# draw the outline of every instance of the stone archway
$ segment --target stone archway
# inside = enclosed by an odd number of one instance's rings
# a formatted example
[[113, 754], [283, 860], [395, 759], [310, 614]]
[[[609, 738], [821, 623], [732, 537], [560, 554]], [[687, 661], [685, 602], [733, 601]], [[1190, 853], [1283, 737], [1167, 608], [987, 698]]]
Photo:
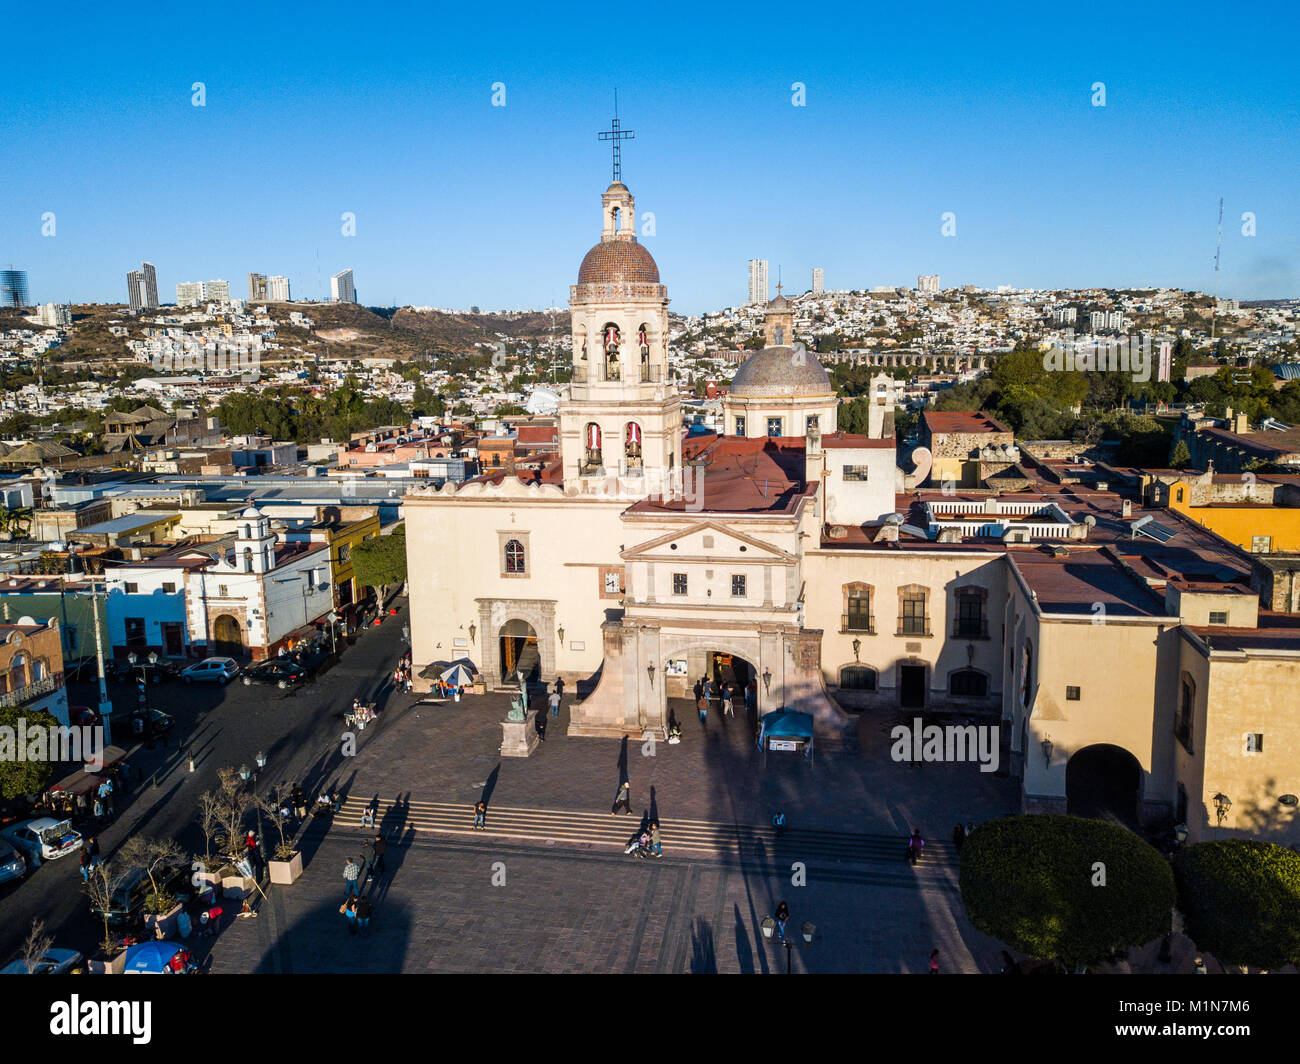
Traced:
[[530, 623], [518, 619], [510, 619], [501, 626], [497, 634], [499, 659], [501, 663], [500, 681], [503, 685], [516, 684], [522, 676], [531, 684], [541, 680], [540, 658], [537, 633]]
[[218, 656], [239, 656], [245, 652], [244, 634], [238, 618], [228, 613], [221, 613], [214, 618], [212, 629], [213, 633], [213, 649]]
[[1122, 824], [1135, 829], [1140, 825], [1144, 776], [1140, 761], [1125, 748], [1108, 744], [1095, 744], [1076, 751], [1069, 759], [1066, 769], [1067, 812], [1071, 815], [1099, 818]]
[[554, 678], [556, 665], [555, 622], [555, 600], [513, 599], [485, 599], [476, 600], [479, 610], [479, 623], [471, 656], [490, 683], [515, 687], [515, 681], [502, 680], [506, 673], [502, 639], [504, 629], [510, 626], [510, 638], [517, 639], [524, 626], [535, 633], [536, 675], [542, 683]]

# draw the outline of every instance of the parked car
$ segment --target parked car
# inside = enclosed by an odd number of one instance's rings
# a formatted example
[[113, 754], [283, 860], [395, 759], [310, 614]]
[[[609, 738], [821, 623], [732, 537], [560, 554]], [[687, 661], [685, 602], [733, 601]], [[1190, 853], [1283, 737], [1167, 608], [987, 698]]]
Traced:
[[205, 682], [226, 683], [240, 673], [240, 666], [234, 659], [227, 657], [210, 657], [187, 667], [181, 671], [180, 676], [185, 683]]
[[106, 664], [106, 675], [109, 679], [119, 682], [135, 682], [147, 674], [150, 685], [155, 685], [177, 677], [184, 671], [185, 661], [160, 655], [155, 662], [149, 663], [146, 656], [133, 664], [126, 659], [118, 659]]
[[80, 834], [72, 828], [70, 820], [44, 817], [23, 821], [9, 826], [0, 831], [0, 836], [18, 849], [33, 867], [44, 861], [54, 860], [72, 853], [81, 848], [83, 840]]
[[157, 738], [167, 735], [175, 725], [175, 718], [161, 709], [150, 708], [147, 714], [139, 711], [132, 713], [129, 717], [133, 735], [137, 737]]
[[45, 951], [36, 963], [30, 969], [21, 956], [0, 969], [0, 975], [33, 974], [66, 974], [81, 966], [84, 962], [83, 954], [75, 950], [51, 948]]
[[292, 660], [306, 670], [309, 676], [314, 676], [328, 667], [332, 662], [334, 657], [329, 648], [328, 644], [317, 643], [301, 651], [296, 651], [292, 656]]
[[27, 863], [23, 856], [12, 844], [7, 841], [0, 839], [0, 883], [18, 880], [27, 872]]
[[308, 679], [310, 674], [303, 666], [288, 659], [275, 658], [260, 663], [245, 669], [241, 680], [244, 685], [273, 685], [282, 690], [302, 684]]
[[[111, 927], [120, 927], [138, 923], [142, 915], [145, 901], [151, 890], [151, 881], [143, 867], [133, 866], [123, 870], [116, 880], [109, 904], [103, 907], [93, 900], [90, 905], [90, 912], [98, 922], [106, 922]], [[180, 899], [188, 898], [191, 892], [189, 869], [183, 865], [159, 875], [159, 889]]]

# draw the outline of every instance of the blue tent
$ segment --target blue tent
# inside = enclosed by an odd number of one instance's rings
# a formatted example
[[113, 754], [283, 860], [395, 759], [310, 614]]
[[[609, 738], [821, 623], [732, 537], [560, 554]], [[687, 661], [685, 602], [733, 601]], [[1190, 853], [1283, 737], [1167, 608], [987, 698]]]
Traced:
[[[813, 718], [811, 714], [791, 710], [783, 707], [762, 717], [758, 745], [759, 750], [778, 749], [798, 750], [802, 746], [805, 756], [811, 756], [814, 738]], [[769, 740], [777, 740], [777, 746], [769, 746]]]
[[169, 963], [176, 953], [185, 949], [182, 944], [169, 941], [150, 941], [131, 946], [127, 951], [123, 974], [166, 974]]

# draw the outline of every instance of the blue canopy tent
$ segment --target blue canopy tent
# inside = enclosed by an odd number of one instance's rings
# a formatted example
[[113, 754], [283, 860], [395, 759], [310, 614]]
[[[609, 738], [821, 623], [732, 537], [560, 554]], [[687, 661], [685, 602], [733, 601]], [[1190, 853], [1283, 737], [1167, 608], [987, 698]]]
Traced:
[[169, 941], [150, 941], [128, 947], [123, 974], [167, 974], [169, 963], [176, 953], [185, 950], [185, 945]]
[[776, 751], [802, 752], [806, 757], [812, 757], [814, 742], [814, 721], [812, 715], [782, 707], [761, 717], [758, 746], [763, 752]]

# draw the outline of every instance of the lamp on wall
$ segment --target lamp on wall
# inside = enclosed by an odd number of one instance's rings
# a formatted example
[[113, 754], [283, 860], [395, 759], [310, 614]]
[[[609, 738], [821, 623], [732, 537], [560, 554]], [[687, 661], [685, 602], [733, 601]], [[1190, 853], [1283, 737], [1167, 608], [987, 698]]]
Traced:
[[1043, 738], [1041, 745], [1044, 754], [1046, 767], [1050, 768], [1054, 746], [1050, 738]]
[[852, 642], [852, 646], [855, 658], [855, 662], [859, 660], [861, 641], [859, 638], [854, 638]]
[[475, 624], [471, 623], [468, 627], [468, 630], [471, 643], [475, 640], [475, 634], [477, 629]]
[[1227, 815], [1232, 803], [1229, 797], [1221, 792], [1214, 794], [1213, 799], [1215, 806], [1216, 816], [1218, 825], [1221, 826]]
[[654, 677], [656, 668], [653, 662], [647, 665], [647, 672], [651, 686], [653, 686]]
[[763, 679], [766, 692], [770, 693], [771, 675], [770, 669], [765, 668], [762, 678]]
[[558, 636], [560, 644], [563, 645], [565, 636], [565, 630], [562, 625], [558, 627]]

